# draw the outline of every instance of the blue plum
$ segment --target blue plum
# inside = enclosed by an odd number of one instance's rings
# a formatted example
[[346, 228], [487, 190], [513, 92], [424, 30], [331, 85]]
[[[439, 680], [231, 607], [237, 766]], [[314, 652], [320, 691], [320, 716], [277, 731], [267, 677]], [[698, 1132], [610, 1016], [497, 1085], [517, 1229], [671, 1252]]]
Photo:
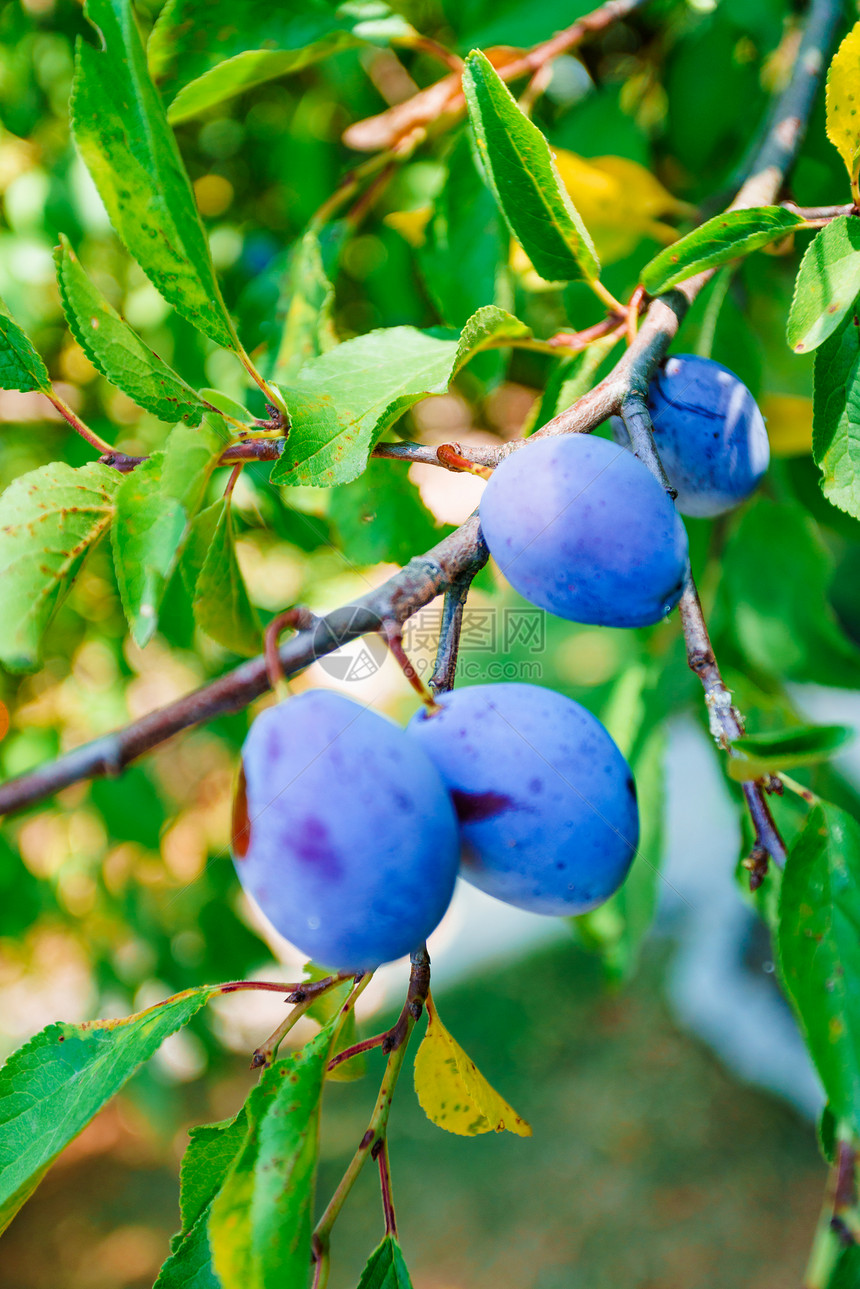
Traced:
[[575, 434], [535, 441], [509, 455], [493, 473], [481, 498], [480, 520], [488, 548], [512, 586], [534, 604], [564, 618], [579, 622], [620, 627], [638, 627], [657, 622], [678, 602], [683, 586], [688, 558], [687, 533], [667, 493], [636, 457], [618, 445], [589, 435]]
[[368, 970], [413, 951], [438, 924], [451, 900], [460, 858], [456, 815], [440, 775], [422, 748], [390, 720], [332, 691], [310, 690], [264, 711], [254, 722], [242, 750], [242, 772], [234, 810], [233, 855], [240, 881], [278, 931], [315, 961], [342, 970]]
[[491, 895], [522, 908], [547, 915], [579, 914], [595, 907], [611, 896], [625, 879], [637, 848], [639, 829], [635, 787], [630, 768], [603, 725], [580, 704], [549, 689], [522, 683], [500, 683], [461, 688], [439, 697], [440, 712], [419, 712], [407, 728], [434, 761], [451, 793], [459, 818], [464, 846], [462, 876]]
[[670, 482], [677, 491], [676, 504], [681, 513], [694, 517], [711, 517], [733, 509], [756, 489], [769, 465], [769, 443], [763, 417], [750, 391], [731, 371], [716, 361], [694, 355], [670, 356], [651, 382], [648, 403], [654, 426], [655, 443]]

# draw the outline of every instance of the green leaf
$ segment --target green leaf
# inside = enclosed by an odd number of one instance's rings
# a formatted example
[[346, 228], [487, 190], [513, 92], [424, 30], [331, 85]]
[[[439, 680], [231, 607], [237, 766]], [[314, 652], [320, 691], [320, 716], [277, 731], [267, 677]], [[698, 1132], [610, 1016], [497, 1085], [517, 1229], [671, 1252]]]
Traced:
[[412, 1289], [412, 1284], [398, 1241], [391, 1236], [387, 1236], [371, 1255], [362, 1273], [357, 1289]]
[[721, 265], [779, 240], [794, 229], [805, 225], [802, 217], [777, 206], [728, 211], [716, 216], [659, 253], [642, 269], [641, 280], [647, 291], [653, 295], [670, 289], [697, 273]]
[[231, 506], [222, 498], [198, 516], [195, 526], [195, 543], [200, 543], [202, 535], [209, 530], [205, 558], [200, 566], [193, 602], [194, 617], [198, 625], [219, 644], [242, 656], [251, 657], [262, 652], [262, 629], [257, 612], [250, 600], [237, 559]]
[[271, 1064], [245, 1102], [249, 1133], [212, 1205], [209, 1229], [215, 1271], [226, 1289], [305, 1289], [311, 1274], [311, 1227], [318, 1146], [320, 1098], [332, 1039], [332, 1028], [325, 1028], [303, 1048]]
[[15, 479], [0, 499], [0, 582], [2, 586], [2, 610], [0, 614], [0, 659], [10, 670], [29, 670], [39, 665], [42, 638], [53, 616], [65, 598], [88, 551], [111, 525], [116, 509], [116, 495], [123, 480], [119, 472], [94, 462], [77, 469], [58, 461]]
[[860, 292], [860, 219], [852, 216], [840, 216], [820, 230], [806, 251], [798, 273], [787, 326], [787, 341], [796, 353], [807, 352], [816, 348], [839, 326]]
[[509, 240], [492, 193], [484, 183], [476, 165], [468, 135], [461, 133], [448, 158], [448, 173], [427, 231], [425, 243], [417, 250], [416, 257], [427, 289], [446, 325], [460, 327], [477, 310], [490, 303], [504, 304], [511, 291], [504, 289]]
[[85, 274], [67, 239], [61, 233], [60, 244], [55, 251], [58, 283], [64, 310], [71, 332], [92, 363], [107, 379], [139, 405], [161, 419], [173, 423], [179, 420], [194, 426], [199, 425], [204, 409], [200, 397], [173, 370], [148, 348], [136, 333], [120, 316]]
[[150, 38], [148, 52], [151, 71], [156, 78], [172, 72], [171, 83], [182, 86], [167, 111], [171, 122], [183, 121], [254, 86], [301, 69], [336, 52], [370, 42], [383, 44], [413, 32], [411, 25], [378, 0], [359, 0], [337, 6], [325, 3], [265, 7], [253, 0], [169, 0], [161, 13]]
[[813, 420], [813, 457], [823, 472], [822, 489], [830, 503], [860, 519], [860, 330], [854, 316], [849, 316], [820, 346], [815, 353]]
[[0, 388], [18, 390], [22, 392], [39, 391], [46, 393], [51, 391], [51, 382], [45, 364], [24, 332], [12, 318], [5, 304], [0, 299]]
[[205, 335], [226, 348], [238, 348], [235, 330], [222, 300], [208, 245], [179, 151], [158, 94], [148, 75], [145, 58], [129, 0], [86, 0], [85, 14], [100, 32], [104, 48], [95, 48], [79, 38], [71, 105], [74, 138], [119, 236], [165, 299]]
[[486, 57], [476, 50], [467, 57], [463, 78], [463, 86], [479, 154], [488, 182], [511, 232], [529, 256], [537, 273], [549, 281], [598, 280], [600, 266], [592, 242], [558, 175], [547, 140], [537, 127], [526, 117]]
[[833, 574], [833, 562], [812, 521], [796, 505], [775, 502], [760, 496], [744, 513], [724, 552], [722, 563], [721, 606], [727, 625], [747, 662], [771, 677], [856, 687], [860, 678], [860, 652], [841, 632], [828, 601], [827, 590]]
[[245, 1141], [247, 1130], [247, 1118], [244, 1107], [232, 1119], [192, 1128], [189, 1133], [189, 1143], [182, 1161], [180, 1176], [180, 1208], [182, 1225], [178, 1234], [171, 1240], [171, 1253], [162, 1267], [154, 1289], [221, 1289], [221, 1282], [215, 1275], [212, 1265], [208, 1226], [212, 1203]]
[[414, 553], [429, 548], [444, 535], [423, 503], [418, 489], [405, 474], [403, 463], [381, 459], [372, 463], [357, 480], [332, 490], [329, 515], [351, 560], [359, 564], [372, 564], [384, 561], [406, 564]]
[[206, 986], [182, 992], [155, 1006], [122, 1020], [101, 1020], [77, 1025], [58, 1023], [50, 1025], [11, 1056], [0, 1072], [0, 1230], [4, 1229], [33, 1191], [57, 1156], [168, 1036], [183, 1026], [219, 990]]
[[180, 425], [170, 434], [165, 451], [156, 453], [127, 475], [117, 495], [117, 521], [113, 530], [114, 561], [122, 602], [134, 638], [141, 647], [148, 643], [157, 629], [159, 608], [168, 583], [188, 537], [192, 521], [202, 505], [208, 482], [222, 449], [224, 435], [215, 429], [215, 417], [208, 414], [199, 430]]
[[[281, 337], [272, 376], [276, 382], [288, 382], [296, 376], [304, 364], [335, 346], [337, 342], [333, 321], [335, 293], [324, 264], [320, 233], [315, 229], [308, 229], [293, 250], [287, 275], [287, 299]], [[326, 229], [326, 247], [329, 273], [334, 271], [346, 231], [344, 223]]]
[[855, 1244], [841, 1251], [837, 1263], [826, 1285], [826, 1289], [856, 1289], [860, 1281], [860, 1248]]
[[451, 380], [471, 356], [483, 349], [531, 334], [525, 324], [492, 305], [478, 311], [464, 326], [460, 339], [447, 339], [406, 326], [375, 331], [344, 343], [306, 365], [286, 392], [291, 409], [292, 432], [270, 478], [276, 483], [328, 486], [353, 481], [362, 471], [377, 440], [410, 406], [430, 393], [445, 393]]
[[855, 731], [849, 727], [837, 725], [822, 726], [804, 726], [786, 730], [745, 736], [734, 741], [731, 747], [739, 754], [729, 759], [728, 766], [730, 777], [736, 781], [741, 782], [798, 767], [814, 764], [829, 758], [855, 738]]
[[782, 977], [835, 1118], [849, 1122], [855, 1134], [860, 1128], [860, 824], [844, 811], [826, 802], [811, 811], [806, 825], [790, 850], [783, 875], [777, 943]]

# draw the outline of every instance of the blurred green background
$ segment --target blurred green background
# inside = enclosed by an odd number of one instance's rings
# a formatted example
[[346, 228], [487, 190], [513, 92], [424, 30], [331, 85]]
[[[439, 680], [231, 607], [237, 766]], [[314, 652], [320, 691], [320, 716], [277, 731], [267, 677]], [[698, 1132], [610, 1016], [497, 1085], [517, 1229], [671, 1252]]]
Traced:
[[[442, 994], [443, 1018], [490, 1079], [535, 1127], [535, 1138], [458, 1141], [429, 1126], [405, 1088], [395, 1111], [392, 1148], [402, 1236], [418, 1289], [597, 1289], [618, 1283], [638, 1289], [771, 1289], [798, 1282], [824, 1179], [810, 1126], [764, 1096], [736, 1085], [703, 1049], [676, 1031], [661, 1002], [664, 950], [652, 952], [625, 992], [607, 992], [605, 972], [570, 941]], [[121, 1014], [195, 983], [279, 972], [240, 894], [227, 851], [230, 799], [246, 714], [186, 733], [116, 780], [78, 786], [6, 823], [0, 836], [0, 1050], [9, 1051], [49, 1020]], [[769, 91], [783, 82], [797, 35], [795, 11], [780, 0], [723, 0], [719, 7], [657, 0], [560, 62], [534, 110], [607, 260], [606, 285], [623, 298], [661, 243], [727, 202], [756, 139]], [[756, 255], [702, 292], [675, 348], [711, 353], [747, 381], [767, 413], [775, 459], [761, 496], [716, 525], [690, 521], [691, 545], [719, 656], [753, 731], [796, 721], [789, 681], [860, 688], [860, 525], [823, 501], [810, 455], [812, 359], [792, 356], [783, 330], [801, 244], [779, 255]], [[187, 380], [254, 403], [240, 366], [178, 319], [121, 248], [69, 136], [67, 116], [75, 37], [92, 34], [74, 0], [7, 0], [0, 11], [0, 294], [39, 347], [64, 397], [96, 431], [127, 453], [145, 454], [163, 442], [168, 429], [108, 385], [71, 338], [60, 309], [51, 252], [62, 231], [112, 303]], [[427, 55], [368, 48], [349, 51], [246, 93], [176, 130], [239, 334], [263, 365], [278, 345], [298, 237], [357, 156], [340, 141], [344, 129], [442, 74]], [[117, 1289], [151, 1284], [176, 1223], [176, 1172], [187, 1124], [232, 1112], [250, 1079], [230, 1026], [203, 1017], [68, 1152], [0, 1244], [0, 1283], [12, 1289]], [[470, 174], [462, 125], [415, 151], [340, 249], [333, 323], [341, 339], [381, 326], [461, 324], [472, 309], [496, 300], [545, 335], [595, 322], [601, 309], [583, 286], [537, 290]], [[478, 480], [375, 461], [364, 479], [337, 490], [273, 489], [262, 466], [245, 469], [235, 495], [242, 569], [263, 619], [296, 601], [326, 610], [375, 584], [469, 513], [482, 488]], [[157, 637], [143, 652], [129, 642], [106, 544], [94, 552], [48, 634], [43, 668], [31, 676], [0, 675], [10, 727], [0, 743], [0, 771], [10, 777], [181, 695], [238, 661], [196, 628], [179, 588], [169, 594]], [[681, 711], [705, 723], [697, 682], [686, 669], [676, 620], [637, 634], [549, 623], [536, 678], [581, 700], [650, 756], [650, 863], [660, 861], [661, 728]], [[449, 395], [419, 404], [397, 430], [425, 442], [498, 442], [548, 418], [559, 395], [558, 363], [523, 351], [473, 363]], [[541, 41], [589, 6], [525, 0], [408, 0], [396, 6], [422, 31], [456, 49]], [[55, 458], [81, 464], [91, 455], [39, 395], [0, 391], [0, 486]], [[846, 201], [845, 170], [825, 137], [819, 102], [790, 189], [802, 205]], [[360, 1134], [373, 1090], [340, 1084], [330, 1089], [321, 1188], [326, 1193]], [[353, 1282], [380, 1226], [375, 1189], [368, 1181], [348, 1209], [335, 1248], [334, 1285]], [[599, 918], [579, 936], [603, 951], [614, 981], [632, 968], [654, 891], [646, 873], [635, 931]], [[385, 668], [360, 692], [404, 720], [416, 704], [402, 678]], [[499, 612], [518, 603], [489, 570], [476, 583], [472, 605]], [[480, 258], [463, 265], [450, 249], [468, 218], [484, 219]], [[855, 789], [825, 766], [805, 777], [832, 799], [857, 808]], [[487, 676], [493, 654], [466, 647], [470, 683]], [[249, 1021], [248, 1052], [278, 1021], [272, 1011]], [[536, 660], [527, 642], [508, 643], [504, 659], [516, 667]], [[775, 807], [789, 837], [801, 815], [788, 801]], [[433, 630], [411, 650], [426, 666]], [[136, 6], [146, 30], [160, 5]], [[297, 683], [333, 683], [318, 667]]]

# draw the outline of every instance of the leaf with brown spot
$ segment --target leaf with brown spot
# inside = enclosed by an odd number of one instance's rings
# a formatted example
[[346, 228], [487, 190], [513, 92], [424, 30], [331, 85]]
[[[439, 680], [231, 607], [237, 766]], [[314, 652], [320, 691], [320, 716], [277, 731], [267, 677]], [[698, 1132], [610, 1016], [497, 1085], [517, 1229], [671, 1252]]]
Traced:
[[3, 589], [0, 611], [0, 661], [12, 671], [26, 671], [40, 665], [42, 638], [51, 620], [68, 593], [88, 551], [108, 529], [114, 517], [116, 493], [122, 482], [121, 474], [96, 462], [77, 469], [59, 461], [17, 478], [0, 499], [0, 583]]
[[172, 423], [181, 420], [192, 427], [200, 424], [205, 408], [200, 396], [171, 368], [150, 349], [116, 311], [86, 275], [67, 239], [62, 234], [54, 254], [58, 283], [64, 311], [72, 334], [98, 371], [139, 405], [163, 420]]
[[427, 1031], [415, 1057], [414, 1080], [418, 1100], [431, 1122], [453, 1134], [472, 1136], [494, 1131], [507, 1131], [522, 1136], [532, 1136], [532, 1129], [491, 1086], [440, 1021], [431, 998], [427, 1001], [428, 1022]]

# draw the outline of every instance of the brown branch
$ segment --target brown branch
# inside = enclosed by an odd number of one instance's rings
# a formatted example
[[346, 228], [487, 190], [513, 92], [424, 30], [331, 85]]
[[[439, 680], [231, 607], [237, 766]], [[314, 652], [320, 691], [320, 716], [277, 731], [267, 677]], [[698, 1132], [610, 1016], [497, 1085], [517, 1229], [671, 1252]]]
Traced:
[[[258, 461], [276, 461], [283, 453], [285, 442], [284, 438], [272, 439], [250, 439], [229, 445], [220, 456], [217, 465], [222, 466]], [[99, 463], [113, 468], [122, 473], [130, 473], [139, 465], [148, 460], [148, 456], [132, 456], [112, 450], [102, 454], [98, 459]]]
[[[211, 683], [137, 721], [0, 786], [0, 815], [31, 805], [72, 784], [93, 777], [118, 775], [126, 765], [188, 727], [244, 708], [269, 688], [263, 657], [245, 663]], [[301, 632], [282, 646], [279, 653], [285, 676], [294, 674], [322, 655], [390, 621], [403, 622], [443, 592], [474, 575], [486, 561], [488, 553], [475, 515], [423, 556], [418, 556], [380, 587], [320, 619], [313, 630]], [[814, 0], [790, 81], [778, 102], [770, 130], [734, 203], [735, 208], [773, 203], [777, 199], [786, 174], [796, 155], [840, 12], [837, 0]], [[632, 394], [643, 400], [650, 379], [665, 354], [690, 303], [712, 274], [705, 272], [651, 302], [635, 340], [610, 374], [596, 387], [536, 432], [538, 437], [591, 430], [622, 407]], [[691, 664], [701, 677], [702, 659], [714, 658], [692, 580], [679, 606]], [[754, 789], [757, 831], [769, 853], [780, 860], [780, 846], [768, 827], [769, 811], [759, 788]], [[706, 663], [705, 695], [727, 693], [715, 663]], [[732, 741], [731, 723], [722, 700], [709, 702], [710, 710], [718, 712], [728, 740]], [[498, 449], [498, 459], [527, 442], [521, 440]]]

